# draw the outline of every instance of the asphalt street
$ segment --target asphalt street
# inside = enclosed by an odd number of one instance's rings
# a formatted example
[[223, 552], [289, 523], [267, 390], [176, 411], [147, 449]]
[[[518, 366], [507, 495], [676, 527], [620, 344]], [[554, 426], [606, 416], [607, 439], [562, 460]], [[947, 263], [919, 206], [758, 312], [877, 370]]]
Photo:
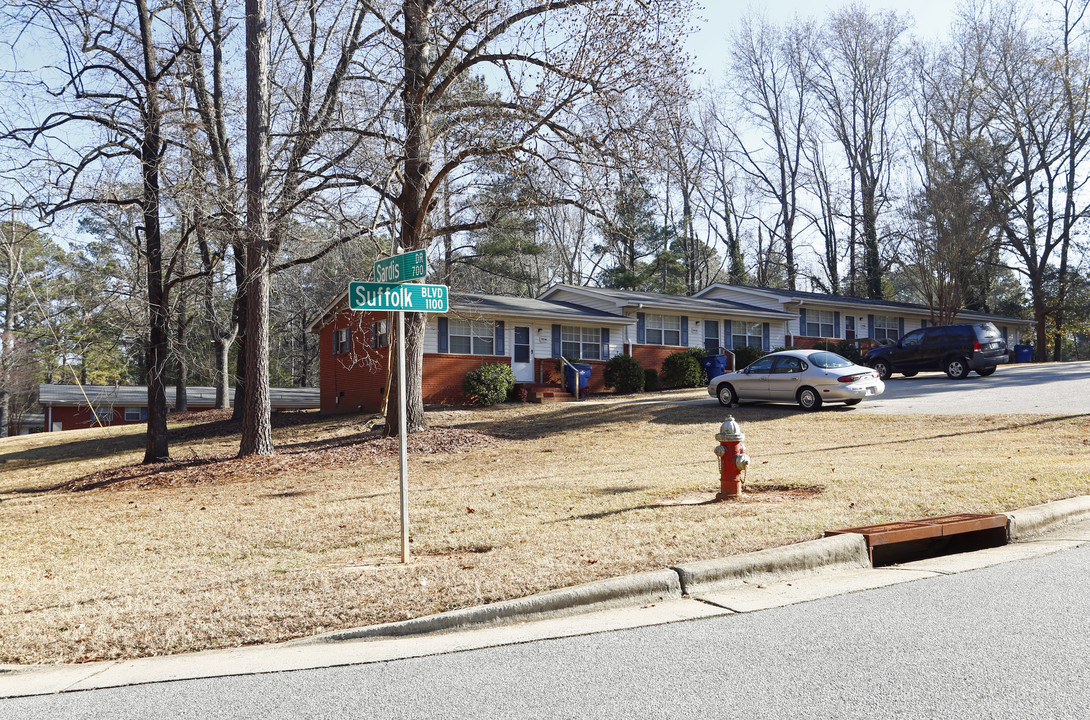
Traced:
[[645, 718], [673, 717], [718, 718], [881, 718], [1086, 717], [1090, 711], [1090, 544], [1048, 555], [761, 611], [648, 627], [348, 667], [156, 684], [0, 701], [0, 717], [27, 720], [70, 718]]
[[1090, 414], [1090, 362], [1001, 365], [990, 377], [981, 377], [973, 373], [964, 380], [953, 380], [941, 373], [921, 373], [911, 378], [895, 374], [885, 385], [885, 392], [877, 398], [866, 400], [854, 409], [865, 412], [909, 414], [965, 414], [1044, 413], [1064, 416]]

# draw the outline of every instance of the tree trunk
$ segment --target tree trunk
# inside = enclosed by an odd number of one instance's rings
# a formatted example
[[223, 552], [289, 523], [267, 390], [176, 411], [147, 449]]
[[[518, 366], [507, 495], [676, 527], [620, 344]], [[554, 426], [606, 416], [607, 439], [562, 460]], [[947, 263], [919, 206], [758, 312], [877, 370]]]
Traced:
[[214, 338], [213, 343], [216, 365], [215, 385], [216, 389], [216, 409], [227, 409], [231, 407], [230, 390], [230, 369], [229, 364], [230, 348], [234, 338], [234, 333], [229, 337], [219, 336]]
[[[431, 43], [430, 15], [433, 11], [433, 3], [428, 0], [406, 0], [403, 6], [404, 26], [405, 79], [403, 97], [406, 129], [404, 175], [397, 204], [401, 212], [400, 245], [403, 251], [425, 249], [431, 235], [426, 193], [434, 175], [431, 158], [435, 138], [432, 129], [432, 112], [428, 98], [428, 78], [433, 68], [435, 51]], [[406, 381], [408, 385], [406, 399], [406, 425], [409, 433], [426, 429], [421, 390], [423, 349], [422, 342], [426, 317], [422, 314], [406, 314]], [[384, 430], [386, 436], [398, 434], [398, 403], [389, 401]], [[391, 382], [390, 400], [396, 400], [394, 393], [402, 392], [396, 382]]]
[[[186, 412], [188, 408], [187, 396], [188, 374], [187, 351], [187, 333], [189, 320], [187, 310], [186, 293], [180, 293], [176, 319], [174, 356], [175, 364], [175, 384], [176, 396], [174, 408], [175, 412]], [[184, 259], [179, 264], [180, 273], [185, 275], [185, 263]]]
[[147, 377], [148, 399], [148, 420], [144, 463], [157, 463], [169, 460], [167, 432], [167, 410], [165, 392], [165, 372], [168, 350], [168, 327], [169, 311], [163, 279], [161, 233], [159, 214], [159, 171], [162, 155], [161, 120], [158, 91], [158, 71], [150, 17], [145, 0], [136, 0], [144, 60], [145, 123], [141, 146], [141, 160], [143, 192], [141, 205], [146, 246], [148, 297], [150, 316]]
[[[269, 156], [269, 78], [267, 5], [266, 0], [246, 0], [247, 138], [247, 196], [246, 293], [245, 354], [246, 388], [240, 448], [240, 456], [273, 454], [268, 366], [270, 257], [268, 182]], [[240, 404], [236, 397], [236, 411]]]
[[248, 299], [247, 275], [244, 249], [236, 248], [242, 259], [235, 262], [236, 284], [236, 295], [233, 309], [234, 323], [238, 330], [238, 349], [236, 356], [234, 384], [235, 388], [232, 420], [242, 420], [244, 413], [246, 390], [247, 337]]
[[863, 221], [864, 265], [867, 297], [873, 299], [882, 299], [882, 278], [877, 235], [876, 198], [876, 186], [872, 180], [866, 179], [861, 184], [861, 198]]
[[9, 227], [9, 237], [5, 245], [7, 264], [4, 310], [5, 316], [0, 353], [0, 437], [8, 437], [11, 420], [11, 410], [10, 373], [12, 369], [14, 349], [14, 320], [17, 309], [16, 304], [15, 287], [19, 264], [19, 255], [16, 249], [15, 238], [15, 223], [13, 218]]

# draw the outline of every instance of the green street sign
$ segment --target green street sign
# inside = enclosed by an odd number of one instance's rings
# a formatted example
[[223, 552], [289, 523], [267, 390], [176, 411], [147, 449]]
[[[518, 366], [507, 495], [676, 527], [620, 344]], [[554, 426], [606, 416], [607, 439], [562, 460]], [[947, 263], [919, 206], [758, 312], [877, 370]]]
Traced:
[[424, 278], [427, 273], [426, 250], [417, 250], [374, 261], [374, 281], [381, 283], [399, 283]]
[[446, 313], [449, 306], [449, 291], [446, 285], [380, 283], [370, 282], [349, 282], [349, 305], [352, 310], [371, 311], [394, 311]]

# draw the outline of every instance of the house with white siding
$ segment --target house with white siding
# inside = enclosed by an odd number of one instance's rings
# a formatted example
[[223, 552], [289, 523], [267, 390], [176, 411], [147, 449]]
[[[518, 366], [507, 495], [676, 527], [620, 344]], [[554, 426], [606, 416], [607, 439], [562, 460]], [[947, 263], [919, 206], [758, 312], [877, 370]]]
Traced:
[[[894, 340], [927, 322], [931, 314], [925, 306], [717, 283], [691, 297], [557, 284], [535, 299], [462, 292], [451, 292], [449, 313], [428, 315], [423, 341], [422, 395], [425, 403], [464, 403], [462, 383], [466, 373], [488, 364], [506, 363], [531, 397], [543, 386], [560, 385], [562, 356], [591, 366], [589, 391], [605, 391], [603, 372], [606, 361], [620, 354], [632, 355], [646, 368], [659, 369], [667, 355], [690, 348], [733, 350], [747, 345], [768, 351], [780, 346], [810, 346], [822, 340]], [[389, 381], [389, 314], [349, 310], [346, 290], [333, 300], [307, 328], [321, 337], [321, 409], [327, 413], [379, 409]], [[1029, 322], [965, 312], [959, 318], [992, 320], [1012, 340], [1029, 327]]]
[[[819, 342], [828, 340], [875, 341], [896, 341], [907, 332], [930, 324], [931, 310], [926, 305], [862, 298], [835, 296], [819, 293], [716, 283], [698, 292], [694, 297], [742, 302], [784, 312], [790, 317], [785, 329], [785, 346], [810, 347]], [[1032, 331], [1032, 321], [978, 312], [964, 311], [957, 315], [957, 322], [989, 321], [996, 325], [1010, 348], [1021, 342], [1022, 336]]]

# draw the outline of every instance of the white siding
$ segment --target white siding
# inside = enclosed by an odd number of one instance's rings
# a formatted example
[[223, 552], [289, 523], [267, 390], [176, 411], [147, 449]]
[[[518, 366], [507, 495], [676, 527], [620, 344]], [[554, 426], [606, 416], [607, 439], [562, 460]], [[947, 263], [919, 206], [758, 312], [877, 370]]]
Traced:
[[607, 312], [613, 314], [620, 314], [620, 310], [615, 302], [610, 299], [584, 295], [575, 293], [564, 289], [560, 289], [543, 299], [548, 301], [557, 302], [568, 302], [603, 312]]
[[[530, 330], [531, 356], [535, 359], [552, 357], [552, 322], [537, 320], [528, 320], [524, 318], [497, 317], [480, 319], [499, 320], [504, 321], [504, 352], [502, 357], [513, 357], [514, 326], [528, 326]], [[429, 315], [423, 344], [424, 352], [429, 354], [438, 353], [438, 315]], [[623, 353], [624, 327], [609, 326], [610, 336], [607, 358]], [[602, 325], [591, 322], [559, 321], [555, 324], [572, 327], [594, 328], [600, 331]]]
[[779, 300], [762, 294], [747, 293], [729, 288], [713, 286], [708, 292], [701, 294], [700, 298], [721, 299], [737, 302], [775, 311], [784, 311], [783, 303]]

